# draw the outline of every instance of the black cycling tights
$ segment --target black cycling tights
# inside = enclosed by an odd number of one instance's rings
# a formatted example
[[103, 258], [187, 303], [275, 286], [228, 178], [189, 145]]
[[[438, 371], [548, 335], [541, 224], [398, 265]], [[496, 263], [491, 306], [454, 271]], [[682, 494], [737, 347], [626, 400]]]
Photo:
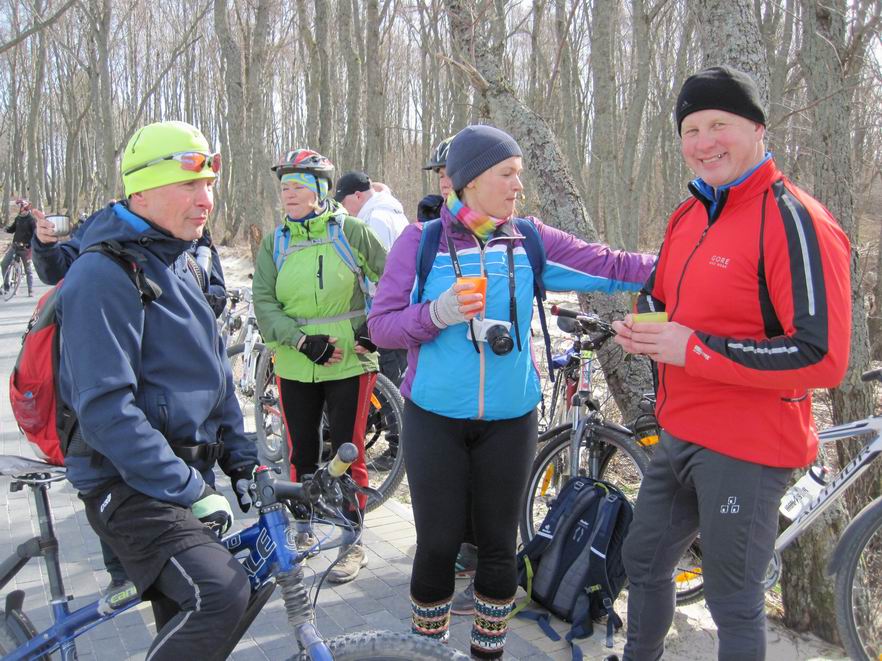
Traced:
[[[366, 373], [357, 376], [324, 382], [308, 383], [278, 378], [280, 395], [291, 453], [292, 474], [291, 479], [296, 481], [297, 476], [314, 473], [318, 465], [323, 442], [320, 431], [323, 407], [327, 408], [331, 445], [334, 453], [345, 442], [355, 443], [359, 453], [357, 460], [350, 466], [350, 473], [355, 482], [362, 486], [368, 486], [368, 475], [365, 463], [364, 438], [367, 420], [370, 409], [370, 397], [376, 378], [376, 373]], [[363, 496], [359, 496], [360, 507], [364, 509], [365, 501]], [[357, 522], [357, 518], [353, 513], [352, 520]]]
[[408, 400], [405, 406], [403, 442], [406, 469], [411, 493], [417, 534], [417, 546], [411, 581], [411, 596], [421, 603], [428, 604], [449, 599], [454, 591], [456, 557], [466, 529], [467, 518], [471, 515], [478, 552], [478, 564], [475, 576], [475, 591], [484, 596], [499, 600], [511, 599], [517, 588], [515, 555], [520, 507], [536, 449], [537, 433], [537, 418], [534, 410], [518, 418], [490, 421], [453, 419], [425, 411]]

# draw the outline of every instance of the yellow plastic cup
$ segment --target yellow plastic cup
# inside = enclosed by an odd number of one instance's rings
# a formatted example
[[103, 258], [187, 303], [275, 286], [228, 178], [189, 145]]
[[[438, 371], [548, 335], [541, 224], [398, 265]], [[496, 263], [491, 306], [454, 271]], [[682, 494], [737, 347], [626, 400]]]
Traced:
[[663, 311], [659, 312], [651, 312], [632, 314], [632, 319], [633, 323], [666, 323], [668, 320], [667, 312]]

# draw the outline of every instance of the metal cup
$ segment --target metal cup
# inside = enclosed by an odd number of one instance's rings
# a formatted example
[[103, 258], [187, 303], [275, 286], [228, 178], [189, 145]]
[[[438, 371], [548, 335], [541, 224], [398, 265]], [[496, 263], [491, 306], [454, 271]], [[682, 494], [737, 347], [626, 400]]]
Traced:
[[66, 215], [56, 214], [45, 216], [46, 221], [52, 224], [54, 228], [56, 236], [61, 237], [67, 236], [71, 231], [71, 226], [70, 217]]

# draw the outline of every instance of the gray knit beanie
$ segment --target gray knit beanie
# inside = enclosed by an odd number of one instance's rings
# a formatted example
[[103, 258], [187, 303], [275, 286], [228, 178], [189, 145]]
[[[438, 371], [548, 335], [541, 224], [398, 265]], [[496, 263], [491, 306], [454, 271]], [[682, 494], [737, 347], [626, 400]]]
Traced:
[[450, 178], [455, 191], [459, 191], [485, 171], [498, 163], [514, 156], [522, 157], [522, 152], [516, 141], [506, 132], [489, 125], [472, 125], [464, 128], [456, 135], [450, 145], [446, 165], [446, 174]]

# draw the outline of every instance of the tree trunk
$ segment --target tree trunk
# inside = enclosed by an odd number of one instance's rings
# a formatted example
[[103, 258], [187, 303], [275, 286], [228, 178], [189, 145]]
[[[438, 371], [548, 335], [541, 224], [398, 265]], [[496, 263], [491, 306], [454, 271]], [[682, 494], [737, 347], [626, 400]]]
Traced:
[[753, 0], [695, 0], [690, 5], [696, 16], [702, 52], [704, 56], [704, 66], [730, 65], [753, 75], [759, 88], [762, 105], [767, 109], [769, 96], [768, 90], [769, 70], [766, 53], [757, 21], [755, 8]]
[[[800, 60], [807, 85], [809, 102], [814, 102], [812, 132], [816, 143], [813, 194], [829, 208], [853, 242], [857, 241], [854, 224], [852, 189], [853, 177], [850, 142], [852, 85], [844, 68], [846, 44], [846, 3], [842, 0], [821, 3], [816, 0], [802, 0], [802, 45]], [[844, 525], [846, 510], [854, 514], [861, 503], [879, 492], [879, 471], [870, 469], [860, 482], [848, 491], [843, 499], [845, 507], [838, 507], [826, 518], [825, 525], [815, 526], [811, 536], [803, 539], [785, 554], [785, 573], [782, 577], [785, 623], [793, 628], [807, 629], [828, 640], [838, 640], [832, 596], [832, 581], [821, 573]], [[859, 286], [857, 253], [853, 251], [851, 273], [853, 292], [852, 336], [849, 371], [843, 384], [832, 392], [834, 423], [866, 417], [873, 412], [872, 390], [858, 378], [870, 361], [865, 308]], [[839, 463], [844, 464], [853, 452], [843, 444], [838, 444]]]
[[384, 179], [385, 107], [384, 81], [382, 80], [383, 60], [380, 56], [380, 44], [381, 32], [379, 6], [378, 0], [366, 0], [365, 42], [366, 46], [366, 93], [370, 99], [365, 108], [366, 144], [364, 165], [370, 172], [373, 179], [380, 181]]

